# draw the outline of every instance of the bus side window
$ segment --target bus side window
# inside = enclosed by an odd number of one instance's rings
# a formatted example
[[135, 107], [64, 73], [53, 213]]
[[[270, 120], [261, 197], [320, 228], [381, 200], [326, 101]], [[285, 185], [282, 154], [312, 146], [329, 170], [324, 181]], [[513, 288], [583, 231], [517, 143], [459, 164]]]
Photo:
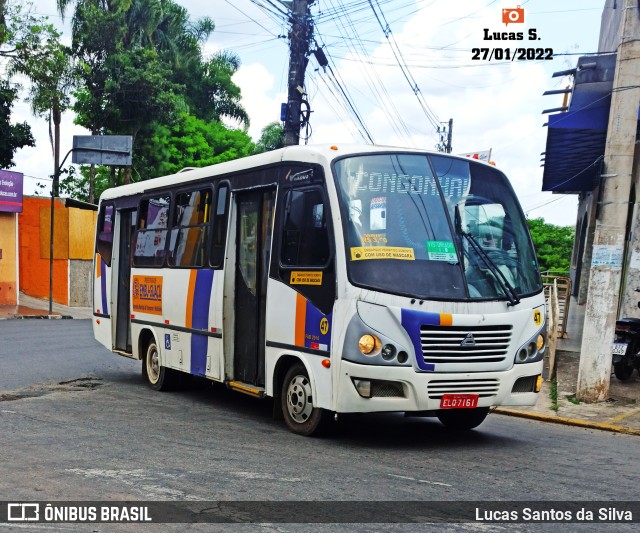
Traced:
[[223, 263], [224, 259], [225, 246], [227, 230], [229, 195], [229, 185], [223, 184], [218, 187], [215, 208], [215, 212], [211, 253], [210, 263], [212, 267], [221, 267]]
[[96, 243], [96, 250], [107, 265], [111, 265], [111, 260], [113, 241], [114, 205], [103, 205], [100, 211]]
[[172, 228], [170, 237], [168, 261], [171, 266], [180, 267], [203, 267], [206, 259], [206, 247], [209, 225], [212, 195], [212, 191], [208, 189], [179, 193], [176, 197]]
[[321, 267], [327, 265], [330, 255], [329, 237], [327, 227], [325, 206], [321, 191], [317, 188], [302, 190], [291, 190], [286, 193], [284, 204], [285, 208], [281, 249], [281, 266], [300, 266]]
[[138, 229], [135, 236], [135, 246], [133, 256], [133, 265], [139, 267], [162, 266], [164, 262], [170, 204], [170, 196], [166, 194], [158, 197], [143, 199], [140, 205]]

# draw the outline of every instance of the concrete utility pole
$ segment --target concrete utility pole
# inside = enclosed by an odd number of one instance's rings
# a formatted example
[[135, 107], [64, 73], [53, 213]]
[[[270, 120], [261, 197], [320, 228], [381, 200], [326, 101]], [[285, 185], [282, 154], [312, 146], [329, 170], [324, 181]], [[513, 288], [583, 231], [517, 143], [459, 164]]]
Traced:
[[624, 248], [625, 233], [632, 180], [633, 165], [640, 98], [640, 26], [638, 0], [624, 0], [620, 37], [617, 49], [616, 68], [613, 86], [604, 161], [603, 189], [600, 198], [600, 210], [595, 230], [582, 344], [576, 398], [588, 402], [605, 401], [608, 397], [612, 359], [612, 348], [619, 295]]
[[288, 86], [288, 95], [286, 115], [284, 130], [284, 146], [299, 145], [301, 122], [301, 104], [303, 97], [305, 72], [307, 63], [312, 29], [309, 7], [315, 0], [293, 0], [291, 8], [290, 52]]

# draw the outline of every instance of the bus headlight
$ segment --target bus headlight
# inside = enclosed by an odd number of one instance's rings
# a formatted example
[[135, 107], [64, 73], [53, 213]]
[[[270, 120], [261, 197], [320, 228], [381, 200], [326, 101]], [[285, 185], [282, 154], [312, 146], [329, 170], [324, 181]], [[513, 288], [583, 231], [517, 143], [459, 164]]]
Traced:
[[372, 334], [365, 334], [360, 337], [358, 344], [359, 349], [361, 353], [365, 355], [372, 356], [377, 355], [380, 351], [381, 347], [381, 343], [377, 336]]
[[517, 350], [514, 362], [517, 364], [537, 362], [543, 358], [546, 347], [546, 335], [543, 331], [539, 331], [534, 337], [530, 339]]

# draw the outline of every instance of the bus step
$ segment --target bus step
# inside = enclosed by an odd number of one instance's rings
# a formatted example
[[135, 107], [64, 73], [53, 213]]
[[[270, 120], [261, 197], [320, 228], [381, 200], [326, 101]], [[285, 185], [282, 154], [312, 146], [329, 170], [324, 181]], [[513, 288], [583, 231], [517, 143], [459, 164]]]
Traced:
[[245, 394], [258, 398], [263, 398], [265, 394], [265, 388], [237, 381], [228, 381], [227, 386], [232, 389]]

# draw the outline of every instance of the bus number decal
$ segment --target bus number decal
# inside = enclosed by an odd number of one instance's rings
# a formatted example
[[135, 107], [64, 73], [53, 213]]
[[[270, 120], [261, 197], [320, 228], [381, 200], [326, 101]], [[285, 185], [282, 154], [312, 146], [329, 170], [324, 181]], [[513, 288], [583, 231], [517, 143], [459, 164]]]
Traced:
[[328, 333], [329, 327], [329, 323], [326, 317], [323, 317], [320, 322], [320, 331], [322, 335], [326, 335]]
[[379, 246], [375, 247], [351, 247], [351, 260], [354, 261], [360, 260], [381, 259], [415, 260], [415, 257], [413, 248], [403, 247], [394, 247]]
[[322, 285], [322, 271], [292, 271], [290, 277], [290, 285]]
[[162, 316], [162, 290], [163, 280], [162, 276], [133, 276], [132, 291], [132, 305], [133, 311]]
[[540, 326], [542, 323], [542, 314], [540, 310], [536, 309], [533, 315], [534, 323], [536, 326]]

